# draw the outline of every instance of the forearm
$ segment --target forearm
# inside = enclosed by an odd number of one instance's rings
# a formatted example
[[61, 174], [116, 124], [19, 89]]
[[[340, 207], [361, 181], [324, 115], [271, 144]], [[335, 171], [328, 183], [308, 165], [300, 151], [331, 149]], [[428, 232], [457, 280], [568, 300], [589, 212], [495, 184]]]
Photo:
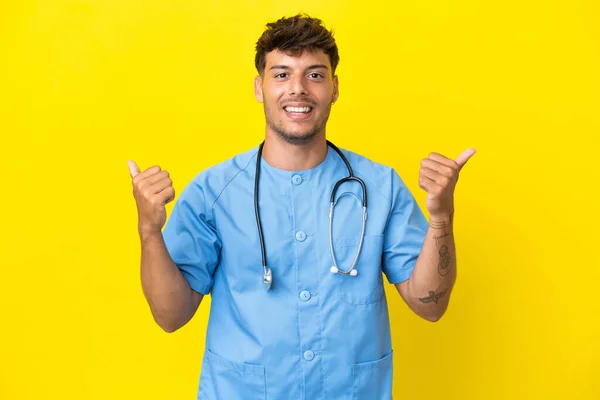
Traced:
[[198, 304], [194, 304], [195, 300], [191, 288], [181, 272], [171, 258], [164, 242], [161, 232], [153, 234], [140, 234], [142, 251], [141, 258], [141, 277], [142, 287], [154, 318], [158, 325], [168, 332], [173, 332], [189, 321], [193, 315]]
[[417, 314], [430, 321], [436, 321], [442, 316], [448, 307], [450, 296], [456, 277], [456, 257], [452, 218], [452, 214], [450, 217], [430, 219], [429, 226], [422, 249], [411, 277], [408, 283], [409, 305]]

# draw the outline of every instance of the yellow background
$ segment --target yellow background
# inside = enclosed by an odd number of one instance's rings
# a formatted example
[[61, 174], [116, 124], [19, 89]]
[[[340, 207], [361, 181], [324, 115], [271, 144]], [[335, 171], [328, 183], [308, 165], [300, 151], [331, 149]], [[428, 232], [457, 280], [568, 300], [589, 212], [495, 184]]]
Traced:
[[599, 264], [598, 136], [600, 131], [600, 10], [597, 0], [472, 1], [461, 0], [253, 2], [247, 1], [42, 0], [5, 2], [0, 17], [0, 136], [2, 230], [0, 244], [0, 399], [195, 399], [209, 305], [207, 300], [191, 323], [172, 335], [155, 326], [139, 285], [139, 241], [127, 160], [134, 159], [144, 169], [155, 163], [170, 171], [178, 194], [197, 172], [258, 144], [264, 134], [262, 107], [253, 97], [254, 46], [266, 22], [304, 10], [335, 30], [340, 50], [340, 98], [333, 109], [328, 134], [335, 143], [397, 168], [424, 209], [425, 194], [417, 185], [419, 161], [432, 150], [454, 157], [468, 146], [478, 151], [463, 170], [456, 194], [456, 230], [459, 276], [448, 314], [435, 325], [413, 315], [389, 285], [395, 360], [395, 399], [600, 399]]

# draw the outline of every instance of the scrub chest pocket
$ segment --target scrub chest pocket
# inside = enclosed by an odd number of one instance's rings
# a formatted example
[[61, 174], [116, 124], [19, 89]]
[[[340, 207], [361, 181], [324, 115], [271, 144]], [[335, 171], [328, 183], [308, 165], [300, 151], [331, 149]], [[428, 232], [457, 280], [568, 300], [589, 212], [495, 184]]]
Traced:
[[[335, 274], [336, 284], [340, 300], [353, 305], [362, 305], [371, 304], [379, 302], [384, 294], [384, 289], [382, 273], [382, 252], [384, 239], [384, 235], [365, 235], [360, 255], [355, 266], [358, 273], [357, 276]], [[359, 247], [361, 236], [354, 236], [352, 237], [339, 237], [334, 242], [336, 258], [341, 269], [346, 270], [350, 268], [356, 256]]]

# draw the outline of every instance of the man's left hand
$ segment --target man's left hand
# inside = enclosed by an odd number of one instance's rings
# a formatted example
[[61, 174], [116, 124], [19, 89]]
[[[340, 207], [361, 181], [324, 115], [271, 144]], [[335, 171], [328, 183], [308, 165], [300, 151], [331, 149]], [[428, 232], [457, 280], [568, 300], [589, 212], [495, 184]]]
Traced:
[[475, 149], [470, 148], [462, 152], [455, 161], [437, 153], [430, 153], [428, 157], [422, 160], [419, 175], [419, 186], [428, 193], [426, 201], [426, 205], [431, 219], [441, 219], [448, 218], [454, 213], [454, 190], [459, 177], [459, 173], [468, 160], [475, 154]]

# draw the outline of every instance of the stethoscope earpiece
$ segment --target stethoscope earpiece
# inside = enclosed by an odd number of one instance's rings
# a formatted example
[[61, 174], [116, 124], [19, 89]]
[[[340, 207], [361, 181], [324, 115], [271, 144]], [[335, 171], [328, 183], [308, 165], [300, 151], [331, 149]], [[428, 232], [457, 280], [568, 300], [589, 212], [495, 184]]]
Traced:
[[354, 277], [358, 275], [358, 271], [355, 269], [353, 269], [348, 272], [340, 272], [339, 268], [335, 266], [333, 266], [330, 268], [330, 272], [334, 274], [338, 273], [347, 274], [348, 274]]

